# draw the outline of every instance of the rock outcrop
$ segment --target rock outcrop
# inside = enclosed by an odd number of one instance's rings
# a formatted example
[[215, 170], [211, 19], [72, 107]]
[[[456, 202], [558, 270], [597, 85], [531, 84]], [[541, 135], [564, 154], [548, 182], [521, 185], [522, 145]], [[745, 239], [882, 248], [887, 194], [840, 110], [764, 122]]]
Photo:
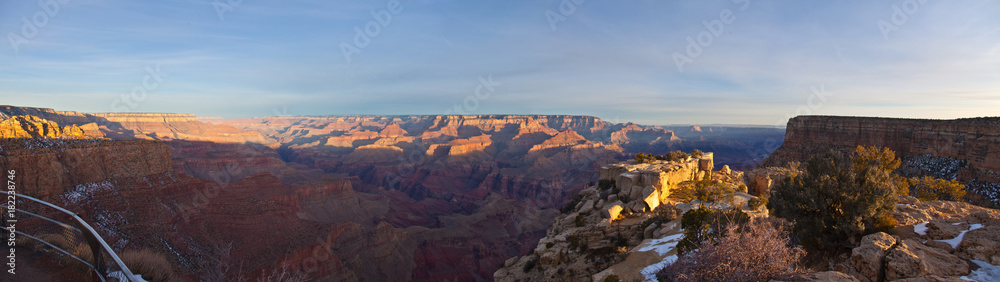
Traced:
[[1000, 117], [947, 120], [820, 116], [799, 116], [789, 120], [786, 129], [784, 143], [758, 167], [777, 167], [791, 161], [804, 162], [812, 156], [819, 155], [831, 150], [846, 152], [859, 145], [885, 147], [891, 149], [903, 159], [903, 165], [898, 171], [908, 176], [934, 175], [940, 178], [957, 179], [967, 185], [969, 191], [980, 195], [994, 204], [1000, 204]]
[[[671, 162], [665, 161], [638, 164], [633, 161], [606, 165], [600, 171], [600, 180], [614, 184], [603, 188], [595, 185], [579, 192], [575, 204], [571, 203], [563, 208], [563, 213], [558, 215], [546, 234], [529, 254], [504, 261], [503, 267], [495, 272], [493, 278], [498, 281], [600, 281], [613, 274], [625, 281], [649, 278], [643, 270], [677, 253], [673, 248], [682, 237], [679, 220], [660, 217], [658, 213], [679, 215], [682, 211], [675, 206], [690, 206], [669, 198], [670, 190], [682, 183], [696, 181], [696, 175], [704, 175], [706, 171], [699, 170], [702, 160], [711, 160], [713, 153], [705, 153], [702, 157]], [[719, 181], [741, 181], [742, 178], [726, 178], [721, 176], [728, 173], [708, 171], [708, 175], [718, 176]], [[740, 182], [728, 183], [737, 186]]]

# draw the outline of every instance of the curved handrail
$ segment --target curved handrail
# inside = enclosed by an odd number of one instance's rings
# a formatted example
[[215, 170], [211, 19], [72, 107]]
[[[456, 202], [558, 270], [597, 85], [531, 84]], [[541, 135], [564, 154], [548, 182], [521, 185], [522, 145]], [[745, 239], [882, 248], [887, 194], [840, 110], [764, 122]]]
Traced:
[[[75, 213], [58, 206], [52, 204], [33, 197], [20, 194], [13, 193], [16, 198], [24, 198], [29, 200], [46, 206], [71, 216], [76, 222], [80, 228], [79, 231], [92, 243], [97, 243], [101, 249], [109, 255], [113, 261], [125, 275], [126, 279], [132, 282], [139, 282], [127, 267], [108, 244], [100, 237], [94, 229]], [[94, 261], [99, 268], [102, 264], [100, 254], [95, 252]], [[0, 194], [11, 195], [9, 192], [0, 190]], [[103, 270], [95, 268], [99, 273], [103, 273]], [[93, 251], [94, 246], [90, 245]], [[31, 214], [40, 217], [39, 215]]]

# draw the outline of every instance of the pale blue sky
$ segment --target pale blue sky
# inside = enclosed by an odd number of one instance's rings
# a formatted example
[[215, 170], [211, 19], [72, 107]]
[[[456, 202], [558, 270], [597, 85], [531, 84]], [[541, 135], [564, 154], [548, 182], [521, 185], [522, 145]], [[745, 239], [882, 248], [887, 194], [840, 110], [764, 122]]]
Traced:
[[[722, 1], [481, 1], [403, 0], [395, 14], [387, 10], [387, 0], [323, 1], [200, 0], [196, 1], [44, 0], [40, 1], [0, 1], [0, 103], [92, 112], [119, 111], [192, 113], [204, 116], [244, 117], [280, 114], [429, 114], [458, 113], [572, 114], [597, 116], [612, 121], [651, 124], [708, 123], [749, 124], [783, 124], [788, 115], [811, 114], [941, 118], [1000, 116], [1000, 1], [755, 1], [744, 2]], [[341, 44], [355, 45], [356, 29], [366, 29], [379, 32], [347, 62]], [[679, 70], [675, 54], [687, 56], [690, 36], [695, 42], [703, 31], [701, 51]], [[486, 87], [476, 96], [481, 77], [491, 77], [496, 84], [491, 94]], [[392, 15], [383, 27], [371, 13]], [[713, 20], [722, 31], [708, 38]], [[146, 70], [158, 67], [161, 74], [158, 78]], [[719, 15], [729, 12], [724, 23]]]

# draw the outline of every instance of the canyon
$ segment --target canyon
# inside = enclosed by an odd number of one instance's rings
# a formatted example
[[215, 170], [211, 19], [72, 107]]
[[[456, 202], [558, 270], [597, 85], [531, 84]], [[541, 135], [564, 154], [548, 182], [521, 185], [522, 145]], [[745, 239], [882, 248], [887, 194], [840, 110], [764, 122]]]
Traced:
[[188, 279], [254, 277], [277, 271], [298, 272], [314, 279], [355, 280], [492, 281], [494, 272], [507, 258], [527, 254], [547, 230], [565, 200], [599, 179], [601, 166], [627, 159], [639, 152], [662, 154], [674, 150], [690, 150], [697, 146], [731, 153], [715, 155], [716, 164], [747, 168], [762, 160], [760, 150], [768, 140], [780, 139], [783, 130], [773, 128], [686, 126], [671, 127], [617, 124], [586, 116], [502, 115], [430, 116], [282, 116], [239, 119], [203, 119], [187, 114], [136, 113], [84, 113], [37, 108], [0, 106], [4, 137], [0, 150], [0, 166], [15, 169], [26, 178], [21, 191], [79, 212], [117, 249], [150, 249], [167, 256], [177, 273]]

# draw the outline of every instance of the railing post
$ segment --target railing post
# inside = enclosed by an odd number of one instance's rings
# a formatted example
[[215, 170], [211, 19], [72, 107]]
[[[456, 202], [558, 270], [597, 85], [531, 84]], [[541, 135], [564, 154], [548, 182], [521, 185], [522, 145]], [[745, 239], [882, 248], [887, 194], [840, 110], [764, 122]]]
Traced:
[[95, 236], [97, 235], [83, 230], [88, 230], [82, 225], [86, 223], [78, 222], [81, 220], [78, 214], [74, 214], [75, 224], [80, 229], [82, 234], [85, 238], [89, 246], [93, 256], [94, 262], [93, 260], [94, 266], [101, 276], [107, 277], [105, 266], [103, 262], [103, 258], [101, 245]]

